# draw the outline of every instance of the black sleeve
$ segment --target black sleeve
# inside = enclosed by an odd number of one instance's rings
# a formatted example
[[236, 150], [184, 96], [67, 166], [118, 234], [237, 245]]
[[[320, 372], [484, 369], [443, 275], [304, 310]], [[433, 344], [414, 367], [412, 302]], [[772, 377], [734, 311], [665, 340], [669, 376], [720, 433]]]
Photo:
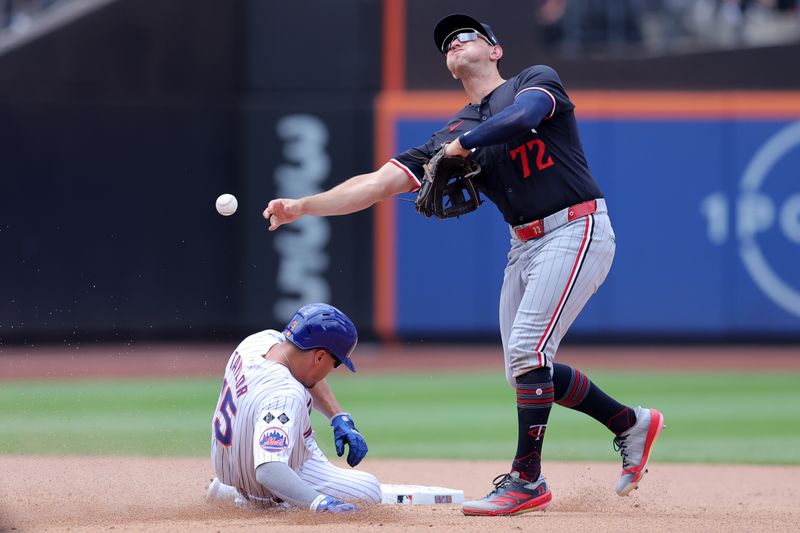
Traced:
[[453, 117], [440, 129], [432, 134], [428, 141], [423, 144], [396, 155], [390, 159], [390, 163], [394, 164], [403, 170], [409, 178], [413, 187], [411, 191], [418, 190], [424, 175], [423, 165], [427, 163], [444, 142], [452, 141], [459, 136], [451, 130], [451, 126], [462, 123], [465, 116], [466, 107]]
[[410, 149], [393, 157], [390, 162], [403, 170], [409, 178], [413, 187], [411, 191], [418, 189], [421, 183], [424, 173], [423, 166], [433, 155], [436, 151], [435, 144], [435, 134], [424, 144]]

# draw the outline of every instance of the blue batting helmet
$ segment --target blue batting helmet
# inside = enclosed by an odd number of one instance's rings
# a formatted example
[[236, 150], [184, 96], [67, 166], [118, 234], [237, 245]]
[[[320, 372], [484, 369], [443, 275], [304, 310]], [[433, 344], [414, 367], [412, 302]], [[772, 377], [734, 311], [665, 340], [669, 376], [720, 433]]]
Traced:
[[339, 361], [352, 371], [357, 372], [350, 357], [357, 344], [358, 338], [356, 327], [350, 319], [341, 311], [330, 305], [322, 303], [316, 303], [307, 305], [298, 310], [290, 320], [283, 331], [284, 336], [298, 348], [302, 350], [321, 348], [327, 350]]

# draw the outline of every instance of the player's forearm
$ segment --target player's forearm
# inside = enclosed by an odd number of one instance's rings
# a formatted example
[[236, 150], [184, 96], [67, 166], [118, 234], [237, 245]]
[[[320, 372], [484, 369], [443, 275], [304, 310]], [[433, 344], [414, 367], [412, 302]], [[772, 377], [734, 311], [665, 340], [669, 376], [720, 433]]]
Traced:
[[317, 216], [345, 215], [366, 209], [398, 192], [391, 186], [391, 182], [381, 179], [380, 171], [355, 176], [329, 190], [300, 200], [303, 214]]
[[356, 176], [350, 180], [356, 180], [355, 184], [349, 180], [330, 190], [300, 199], [301, 210], [304, 215], [323, 216], [345, 215], [363, 210], [380, 200], [375, 199], [368, 188], [359, 185], [361, 176]]
[[295, 506], [308, 509], [311, 504], [320, 494], [298, 476], [287, 464], [277, 461], [260, 464], [256, 470], [256, 480], [275, 496]]
[[410, 190], [409, 180], [401, 170], [391, 163], [387, 163], [375, 172], [355, 176], [327, 191], [311, 196], [299, 199], [303, 215], [323, 216], [342, 215], [360, 211], [392, 196]]
[[342, 409], [326, 380], [323, 380], [319, 382], [311, 389], [309, 391], [314, 401], [314, 407], [329, 419], [342, 411]]

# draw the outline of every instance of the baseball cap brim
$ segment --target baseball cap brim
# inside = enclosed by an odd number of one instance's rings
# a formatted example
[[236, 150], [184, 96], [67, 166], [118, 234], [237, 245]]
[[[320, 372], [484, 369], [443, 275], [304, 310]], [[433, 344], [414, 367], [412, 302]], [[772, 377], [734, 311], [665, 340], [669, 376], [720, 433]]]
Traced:
[[491, 28], [488, 24], [481, 23], [472, 17], [464, 14], [451, 14], [441, 19], [434, 28], [434, 40], [438, 50], [444, 54], [443, 46], [454, 36], [461, 31], [472, 30], [486, 37], [492, 44], [497, 45], [499, 42]]

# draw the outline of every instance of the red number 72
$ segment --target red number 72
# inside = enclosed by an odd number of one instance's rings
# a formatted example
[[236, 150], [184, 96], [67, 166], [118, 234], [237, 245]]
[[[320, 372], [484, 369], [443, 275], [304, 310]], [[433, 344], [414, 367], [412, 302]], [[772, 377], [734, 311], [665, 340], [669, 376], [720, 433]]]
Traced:
[[509, 151], [512, 160], [516, 160], [519, 155], [523, 173], [523, 177], [526, 178], [530, 177], [531, 171], [528, 160], [528, 151], [536, 150], [535, 162], [536, 166], [539, 171], [546, 169], [554, 164], [552, 157], [545, 153], [546, 148], [544, 142], [539, 139], [533, 139], [522, 145]]

